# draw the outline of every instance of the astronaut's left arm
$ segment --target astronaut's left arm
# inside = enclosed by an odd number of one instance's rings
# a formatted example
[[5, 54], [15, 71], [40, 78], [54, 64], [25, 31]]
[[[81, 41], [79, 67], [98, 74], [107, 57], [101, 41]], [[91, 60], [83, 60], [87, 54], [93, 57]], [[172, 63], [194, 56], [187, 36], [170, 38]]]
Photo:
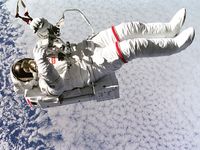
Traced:
[[46, 48], [41, 47], [37, 45], [36, 46], [33, 51], [35, 61], [36, 61], [37, 66], [38, 70], [39, 82], [39, 86], [42, 92], [43, 93], [47, 95], [56, 96], [57, 96], [61, 95], [64, 91], [64, 84], [63, 80], [60, 76], [56, 69], [54, 67], [49, 61], [45, 55]]

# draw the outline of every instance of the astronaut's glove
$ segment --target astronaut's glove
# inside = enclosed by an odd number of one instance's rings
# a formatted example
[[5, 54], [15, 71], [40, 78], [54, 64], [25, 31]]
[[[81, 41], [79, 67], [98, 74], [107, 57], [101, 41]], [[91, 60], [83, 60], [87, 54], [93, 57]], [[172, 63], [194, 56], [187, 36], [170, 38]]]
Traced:
[[49, 29], [50, 29], [54, 26], [45, 19], [43, 18], [35, 18], [35, 20], [34, 18], [30, 24], [30, 28], [35, 31], [33, 32], [44, 36], [49, 34]]
[[33, 32], [35, 33], [40, 29], [43, 27], [44, 23], [44, 18], [35, 18], [31, 21], [30, 26], [30, 28], [35, 31]]
[[33, 53], [34, 59], [36, 62], [37, 64], [37, 61], [41, 60], [42, 58], [42, 61], [45, 57], [46, 59], [46, 53], [47, 47], [41, 46], [37, 44], [33, 50]]
[[33, 32], [36, 33], [40, 36], [39, 37], [43, 38], [47, 38], [49, 35], [60, 36], [60, 29], [58, 27], [54, 26], [45, 19], [43, 18], [35, 18], [35, 20], [34, 18], [30, 24], [30, 28], [35, 31]]

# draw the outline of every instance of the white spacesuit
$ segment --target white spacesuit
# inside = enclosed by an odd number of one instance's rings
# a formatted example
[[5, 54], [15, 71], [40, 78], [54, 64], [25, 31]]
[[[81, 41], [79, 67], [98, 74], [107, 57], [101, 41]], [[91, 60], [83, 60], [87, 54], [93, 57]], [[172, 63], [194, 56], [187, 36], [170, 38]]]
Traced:
[[[24, 68], [22, 64], [24, 60], [16, 65], [13, 65], [12, 73], [12, 77], [16, 90], [21, 91], [18, 93], [23, 93], [25, 89], [28, 90], [32, 90], [39, 85], [41, 92], [46, 95], [60, 96], [65, 91], [79, 87], [83, 87], [91, 84], [104, 76], [118, 70], [125, 63], [133, 59], [142, 57], [165, 56], [180, 52], [189, 46], [193, 41], [195, 33], [192, 27], [189, 28], [180, 33], [181, 28], [184, 24], [186, 13], [186, 9], [180, 9], [168, 23], [146, 23], [136, 22], [122, 23], [117, 26], [113, 26], [106, 30], [100, 32], [94, 36], [80, 43], [76, 44], [73, 48], [74, 51], [68, 59], [63, 58], [62, 61], [58, 61], [58, 58], [53, 56], [49, 60], [48, 56], [49, 47], [44, 44], [44, 39], [53, 39], [56, 37], [51, 37], [51, 28], [53, 27], [47, 20], [36, 18], [30, 23], [30, 27], [37, 33], [40, 39], [34, 48], [33, 52], [35, 63], [33, 68], [29, 67], [29, 73], [33, 73], [38, 74], [32, 76], [31, 80], [19, 80], [16, 73], [14, 73], [17, 69], [18, 75], [23, 68]], [[29, 58], [30, 63], [24, 66], [30, 66], [34, 62]], [[25, 73], [28, 71], [25, 71], [24, 75], [20, 78], [26, 77]]]

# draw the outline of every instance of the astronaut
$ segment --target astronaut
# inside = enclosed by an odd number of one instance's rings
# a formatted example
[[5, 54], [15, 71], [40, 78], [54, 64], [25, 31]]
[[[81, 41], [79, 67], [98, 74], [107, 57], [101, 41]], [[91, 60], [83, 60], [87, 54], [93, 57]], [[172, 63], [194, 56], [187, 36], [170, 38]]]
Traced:
[[[193, 41], [195, 34], [195, 30], [191, 27], [179, 33], [184, 23], [186, 15], [186, 11], [183, 7], [175, 14], [169, 22], [165, 23], [146, 23], [136, 22], [122, 23], [100, 32], [92, 37], [77, 44], [73, 48], [74, 51], [68, 59], [63, 58], [59, 61], [59, 57], [48, 58], [49, 54], [50, 45], [52, 45], [51, 41], [56, 39], [56, 34], [58, 33], [59, 29], [54, 26], [45, 19], [43, 18], [35, 18], [30, 24], [30, 26], [38, 36], [39, 40], [33, 50], [33, 55], [34, 59], [26, 58], [18, 61], [12, 65], [11, 75], [14, 85], [14, 90], [18, 93], [24, 94], [25, 91], [34, 89], [35, 88], [39, 88], [42, 94], [53, 96], [59, 96], [65, 91], [87, 86], [105, 76], [121, 68], [122, 65], [136, 58], [160, 56], [168, 56], [179, 52], [187, 48]], [[46, 39], [48, 44], [44, 44]], [[86, 55], [85, 51], [89, 52]]]

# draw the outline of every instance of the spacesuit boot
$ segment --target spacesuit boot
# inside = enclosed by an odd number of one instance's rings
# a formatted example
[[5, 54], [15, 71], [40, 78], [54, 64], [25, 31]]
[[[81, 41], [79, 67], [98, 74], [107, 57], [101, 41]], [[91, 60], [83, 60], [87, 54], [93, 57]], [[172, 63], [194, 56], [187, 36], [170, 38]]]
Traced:
[[165, 23], [148, 23], [134, 22], [122, 23], [116, 26], [112, 26], [112, 28], [105, 30], [96, 35], [92, 40], [96, 43], [97, 43], [102, 47], [108, 46], [109, 44], [114, 42], [117, 41], [121, 41], [129, 39], [140, 38], [169, 38], [173, 37], [179, 33], [184, 23], [186, 15], [186, 9], [184, 8], [182, 8], [175, 14], [169, 22]]
[[182, 32], [176, 37], [174, 39], [176, 42], [179, 49], [180, 50], [182, 50], [188, 47], [192, 42], [195, 36], [195, 30], [191, 27], [187, 29]]
[[170, 24], [172, 32], [173, 30], [174, 32], [174, 34], [178, 34], [179, 33], [181, 28], [183, 25], [185, 21], [186, 15], [186, 10], [187, 9], [183, 8], [179, 10], [174, 16], [171, 20], [169, 24]]

